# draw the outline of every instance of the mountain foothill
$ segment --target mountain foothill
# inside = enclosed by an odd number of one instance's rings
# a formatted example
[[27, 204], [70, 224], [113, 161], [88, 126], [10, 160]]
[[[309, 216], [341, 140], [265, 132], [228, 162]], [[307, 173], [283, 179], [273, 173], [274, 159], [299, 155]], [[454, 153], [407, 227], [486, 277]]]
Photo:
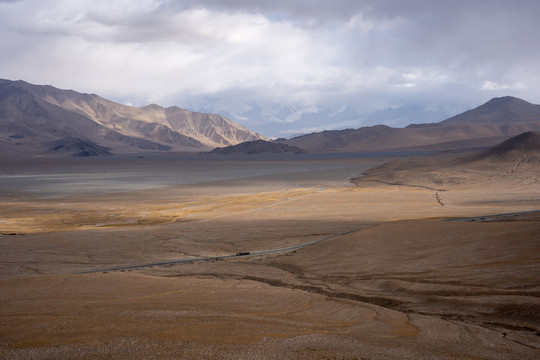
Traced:
[[355, 179], [355, 183], [375, 182], [398, 185], [418, 186], [442, 190], [450, 186], [469, 186], [473, 184], [495, 182], [506, 185], [510, 190], [516, 182], [537, 186], [540, 175], [540, 132], [529, 131], [518, 135], [491, 147], [481, 150], [471, 150], [447, 151], [428, 156], [404, 158], [388, 162], [365, 172], [361, 178]]

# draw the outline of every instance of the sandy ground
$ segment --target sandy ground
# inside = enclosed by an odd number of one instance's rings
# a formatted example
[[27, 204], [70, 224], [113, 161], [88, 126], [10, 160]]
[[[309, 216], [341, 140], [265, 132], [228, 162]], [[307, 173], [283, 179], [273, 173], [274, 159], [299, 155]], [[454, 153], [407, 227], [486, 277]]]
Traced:
[[[538, 183], [489, 176], [442, 187], [393, 185], [370, 181], [332, 183], [314, 178], [308, 183], [273, 175], [194, 186], [180, 186], [113, 194], [64, 197], [60, 199], [22, 199], [1, 203], [0, 244], [0, 357], [7, 359], [176, 359], [537, 359], [540, 355], [540, 213], [491, 217], [486, 215], [540, 210], [540, 189]], [[302, 249], [269, 255], [143, 268], [129, 271], [101, 271], [110, 268], [171, 260], [269, 250], [345, 234]], [[448, 218], [470, 218], [453, 222]]]

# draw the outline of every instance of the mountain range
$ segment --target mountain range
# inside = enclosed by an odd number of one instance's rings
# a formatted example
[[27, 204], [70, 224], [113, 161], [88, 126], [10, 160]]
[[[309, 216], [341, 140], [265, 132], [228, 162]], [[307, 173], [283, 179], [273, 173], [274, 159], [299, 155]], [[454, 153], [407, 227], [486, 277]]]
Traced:
[[[165, 108], [154, 104], [142, 107], [135, 107], [116, 103], [94, 94], [79, 93], [71, 90], [61, 90], [51, 86], [35, 85], [22, 81], [0, 80], [0, 153], [5, 154], [57, 154], [79, 156], [93, 156], [114, 153], [133, 153], [149, 151], [172, 151], [199, 152], [251, 142], [268, 139], [218, 114], [192, 112], [175, 106]], [[278, 139], [277, 142], [311, 152], [335, 152], [425, 150], [434, 151], [493, 146], [513, 136], [529, 131], [540, 131], [540, 106], [514, 97], [507, 96], [493, 99], [478, 107], [437, 123], [412, 124], [402, 128], [379, 125], [350, 129], [317, 132], [288, 139]], [[345, 113], [354, 111], [343, 109]]]
[[209, 150], [219, 146], [226, 146], [265, 138], [220, 115], [193, 112], [177, 107], [164, 108], [154, 104], [142, 107], [133, 107], [116, 103], [94, 94], [84, 94], [69, 90], [62, 90], [49, 86], [34, 85], [23, 81], [0, 80], [0, 149], [4, 152], [21, 152], [38, 153], [44, 151], [51, 151], [51, 142], [57, 148], [64, 143], [68, 144], [79, 139], [78, 145], [84, 153], [84, 143], [91, 147], [100, 146], [118, 153], [124, 153], [146, 151], [200, 151]]
[[354, 151], [409, 150], [431, 150], [436, 151], [478, 147], [486, 147], [494, 145], [511, 137], [527, 131], [540, 131], [540, 105], [536, 105], [514, 97], [507, 96], [499, 98], [495, 98], [476, 108], [437, 123], [419, 124], [412, 124], [402, 128], [396, 128], [383, 125], [370, 126], [353, 129], [326, 131], [305, 135], [286, 140], [278, 140], [293, 146], [297, 146], [311, 152]]
[[374, 111], [362, 106], [366, 99], [359, 99], [358, 103], [344, 101], [342, 104], [332, 106], [286, 103], [243, 102], [241, 94], [236, 98], [221, 99], [209, 98], [189, 103], [191, 108], [206, 112], [217, 113], [242, 124], [257, 132], [270, 137], [289, 137], [302, 135], [325, 130], [332, 130], [384, 124], [394, 127], [403, 127], [413, 122], [432, 122], [441, 121], [466, 109], [462, 105], [450, 104], [440, 106], [421, 104], [405, 104], [380, 108]]

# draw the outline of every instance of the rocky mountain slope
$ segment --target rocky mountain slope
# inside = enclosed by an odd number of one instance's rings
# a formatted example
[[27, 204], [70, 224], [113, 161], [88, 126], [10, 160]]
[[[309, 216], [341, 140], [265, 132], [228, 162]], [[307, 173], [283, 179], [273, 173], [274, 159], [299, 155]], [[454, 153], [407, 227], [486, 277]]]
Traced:
[[246, 141], [256, 140], [263, 137], [219, 115], [193, 112], [176, 107], [165, 108], [155, 105], [136, 107], [118, 104], [94, 94], [84, 94], [69, 90], [62, 90], [49, 86], [34, 85], [21, 81], [0, 80], [0, 150], [18, 152], [25, 150], [32, 152], [47, 150], [46, 144], [63, 139], [79, 139], [112, 149], [113, 152], [132, 152], [152, 150], [198, 151], [207, 150], [220, 146], [234, 145]]
[[479, 107], [438, 123], [422, 124], [413, 124], [403, 128], [394, 128], [381, 125], [352, 129], [328, 131], [301, 136], [288, 140], [287, 144], [301, 147], [309, 151], [362, 151], [385, 150], [445, 150], [491, 146], [511, 137], [527, 131], [540, 131], [540, 105], [535, 105], [514, 97], [503, 97], [493, 99]]

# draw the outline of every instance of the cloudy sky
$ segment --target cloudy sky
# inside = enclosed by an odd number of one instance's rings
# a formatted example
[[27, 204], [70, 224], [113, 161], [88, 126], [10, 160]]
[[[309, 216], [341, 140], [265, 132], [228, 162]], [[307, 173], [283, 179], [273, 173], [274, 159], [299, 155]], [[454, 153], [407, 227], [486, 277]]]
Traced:
[[[540, 104], [540, 48], [538, 41], [540, 30], [540, 0], [528, 0], [263, 0], [0, 0], [0, 77], [98, 94], [115, 101], [139, 106], [154, 103], [166, 106], [176, 105], [194, 110], [204, 108], [249, 110], [249, 104], [315, 106], [337, 109], [348, 104], [361, 113], [409, 105], [421, 105], [424, 109], [448, 107], [448, 113], [478, 105], [496, 96], [511, 95]], [[250, 118], [242, 120], [249, 127]]]

